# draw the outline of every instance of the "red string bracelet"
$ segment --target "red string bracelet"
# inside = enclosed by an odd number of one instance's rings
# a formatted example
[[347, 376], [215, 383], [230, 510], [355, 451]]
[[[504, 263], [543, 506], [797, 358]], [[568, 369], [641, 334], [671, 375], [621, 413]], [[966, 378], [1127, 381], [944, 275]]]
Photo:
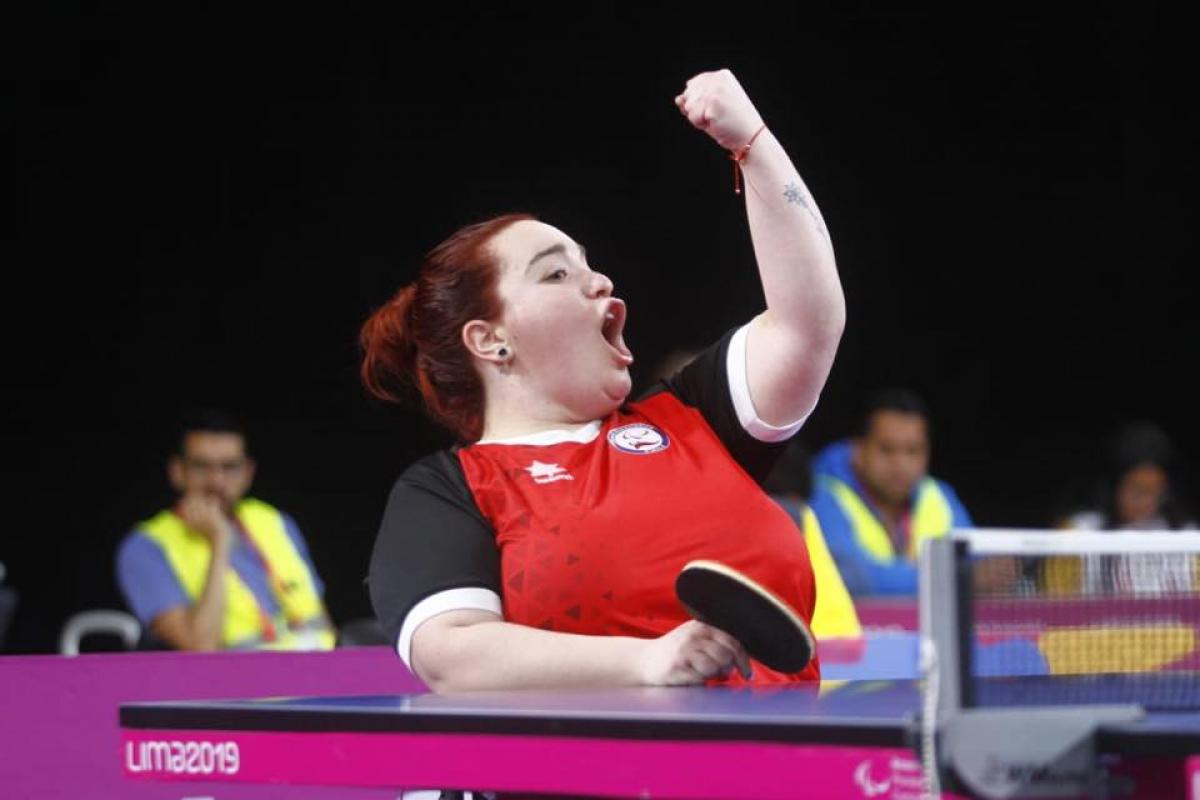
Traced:
[[741, 186], [740, 171], [741, 163], [747, 157], [754, 142], [766, 127], [765, 122], [753, 135], [745, 145], [737, 150], [730, 152], [730, 157], [733, 162], [733, 167], [735, 194], [741, 194]]

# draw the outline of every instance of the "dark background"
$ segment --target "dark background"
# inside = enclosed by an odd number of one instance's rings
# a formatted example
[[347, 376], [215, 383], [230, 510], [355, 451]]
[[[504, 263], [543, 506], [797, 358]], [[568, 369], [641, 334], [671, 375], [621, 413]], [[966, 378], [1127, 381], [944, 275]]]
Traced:
[[414, 410], [387, 410], [366, 402], [356, 380], [356, 329], [370, 310], [411, 277], [421, 254], [459, 225], [497, 212], [528, 209], [586, 243], [593, 265], [611, 275], [631, 308], [627, 332], [639, 385], [669, 349], [704, 344], [761, 307], [744, 215], [724, 153], [682, 119], [670, 101], [694, 72], [728, 65], [795, 160], [822, 208], [835, 242], [850, 319], [823, 401], [801, 437], [813, 448], [849, 432], [860, 397], [883, 384], [908, 384], [926, 396], [935, 416], [934, 473], [951, 481], [981, 525], [1043, 525], [1096, 468], [1099, 439], [1121, 421], [1147, 417], [1165, 426], [1185, 456], [1200, 453], [1192, 386], [1198, 118], [1187, 25], [1149, 4], [1095, 4], [1071, 11], [995, 10], [988, 14], [885, 3], [796, 4], [790, 7], [507, 7], [442, 3], [395, 12], [246, 12], [122, 18], [82, 12], [7, 28], [8, 194], [2, 345], [7, 372], [2, 421], [7, 514], [0, 555], [22, 599], [9, 651], [51, 650], [65, 616], [87, 607], [119, 606], [111, 555], [126, 530], [170, 500], [162, 470], [182, 405], [224, 405], [246, 419], [261, 472], [254, 493], [294, 514], [307, 534], [337, 621], [370, 612], [361, 580], [389, 484], [410, 460], [449, 441]]

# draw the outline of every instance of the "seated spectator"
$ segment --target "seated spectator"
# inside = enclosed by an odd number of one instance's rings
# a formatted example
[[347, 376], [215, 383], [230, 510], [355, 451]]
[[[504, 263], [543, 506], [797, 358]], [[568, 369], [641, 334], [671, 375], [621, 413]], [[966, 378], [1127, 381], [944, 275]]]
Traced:
[[[1117, 430], [1106, 443], [1103, 461], [1105, 468], [1090, 505], [1069, 515], [1060, 525], [1066, 529], [1101, 531], [1194, 529], [1197, 525], [1174, 493], [1175, 452], [1170, 439], [1161, 428], [1150, 422], [1132, 422]], [[1043, 587], [1052, 594], [1098, 594], [1140, 592], [1191, 591], [1196, 585], [1196, 558], [1179, 554], [1164, 553], [1123, 556], [1091, 555], [1083, 557], [1063, 557], [1048, 559], [1042, 563]]]
[[813, 571], [816, 590], [816, 602], [812, 619], [812, 633], [819, 638], [854, 637], [863, 635], [853, 602], [827, 546], [820, 524], [807, 502], [811, 489], [812, 480], [807, 454], [797, 440], [793, 439], [764, 483], [764, 489], [791, 517], [804, 537]]
[[119, 546], [116, 561], [117, 580], [128, 605], [156, 640], [171, 648], [193, 650], [227, 648], [328, 649], [334, 645], [334, 631], [323, 602], [323, 586], [312, 564], [305, 541], [293, 519], [265, 502], [246, 496], [255, 474], [255, 463], [248, 457], [243, 430], [222, 413], [203, 412], [186, 421], [181, 433], [178, 452], [169, 459], [167, 474], [179, 498], [174, 506], [135, 526]]
[[[813, 462], [815, 484], [811, 505], [844, 581], [852, 595], [915, 595], [917, 591], [916, 559], [922, 540], [943, 535], [953, 528], [973, 527], [970, 517], [951, 486], [928, 475], [930, 447], [927, 409], [921, 399], [909, 390], [891, 389], [874, 396], [861, 417], [859, 433], [852, 439], [836, 442], [818, 453]], [[1013, 579], [1016, 568], [1010, 568], [984, 582], [984, 589]]]
[[1064, 527], [1079, 530], [1173, 530], [1195, 527], [1195, 523], [1174, 493], [1172, 484], [1175, 458], [1174, 448], [1168, 435], [1154, 423], [1134, 422], [1124, 426], [1113, 434], [1106, 444], [1104, 456], [1105, 472], [1098, 484], [1093, 507], [1075, 512], [1065, 522]]

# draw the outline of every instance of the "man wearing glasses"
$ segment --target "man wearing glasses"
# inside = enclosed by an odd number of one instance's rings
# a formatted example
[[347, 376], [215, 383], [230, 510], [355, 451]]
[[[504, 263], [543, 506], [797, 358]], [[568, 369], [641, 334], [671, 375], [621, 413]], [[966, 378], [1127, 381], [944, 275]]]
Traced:
[[197, 413], [183, 425], [178, 451], [168, 461], [168, 478], [179, 497], [174, 506], [137, 525], [119, 546], [116, 562], [117, 578], [126, 602], [150, 633], [150, 638], [177, 650], [211, 650], [223, 648], [331, 649], [335, 633], [322, 601], [323, 589], [299, 529], [292, 518], [264, 502], [247, 496], [256, 467], [247, 454], [244, 431], [226, 415], [210, 411]]

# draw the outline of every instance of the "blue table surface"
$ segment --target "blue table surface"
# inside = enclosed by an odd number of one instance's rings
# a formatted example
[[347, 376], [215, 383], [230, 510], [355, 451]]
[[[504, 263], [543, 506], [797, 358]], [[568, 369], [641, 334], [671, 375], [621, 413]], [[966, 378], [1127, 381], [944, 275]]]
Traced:
[[[589, 690], [477, 692], [447, 695], [406, 695], [330, 697], [297, 697], [141, 703], [123, 705], [124, 710], [177, 711], [187, 717], [192, 712], [252, 712], [256, 717], [284, 719], [297, 714], [334, 716], [354, 727], [351, 719], [388, 717], [475, 718], [496, 720], [553, 719], [589, 721], [670, 722], [752, 725], [906, 729], [913, 723], [921, 704], [920, 681], [830, 681], [773, 688], [715, 688], [693, 687]], [[1124, 732], [1141, 731], [1147, 734], [1194, 734], [1200, 744], [1200, 711], [1191, 709], [1147, 714], [1139, 722], [1120, 726]], [[1008, 691], [1018, 691], [1021, 680], [1010, 680]]]
[[299, 712], [339, 715], [394, 715], [507, 717], [565, 717], [594, 720], [622, 720], [641, 719], [779, 724], [812, 722], [858, 724], [901, 723], [911, 719], [921, 700], [918, 681], [826, 681], [819, 685], [805, 684], [774, 688], [713, 688], [695, 687], [589, 690], [477, 692], [448, 695], [411, 695], [340, 697], [296, 697], [219, 701], [186, 701], [131, 704], [127, 707], [273, 712], [283, 715]]

